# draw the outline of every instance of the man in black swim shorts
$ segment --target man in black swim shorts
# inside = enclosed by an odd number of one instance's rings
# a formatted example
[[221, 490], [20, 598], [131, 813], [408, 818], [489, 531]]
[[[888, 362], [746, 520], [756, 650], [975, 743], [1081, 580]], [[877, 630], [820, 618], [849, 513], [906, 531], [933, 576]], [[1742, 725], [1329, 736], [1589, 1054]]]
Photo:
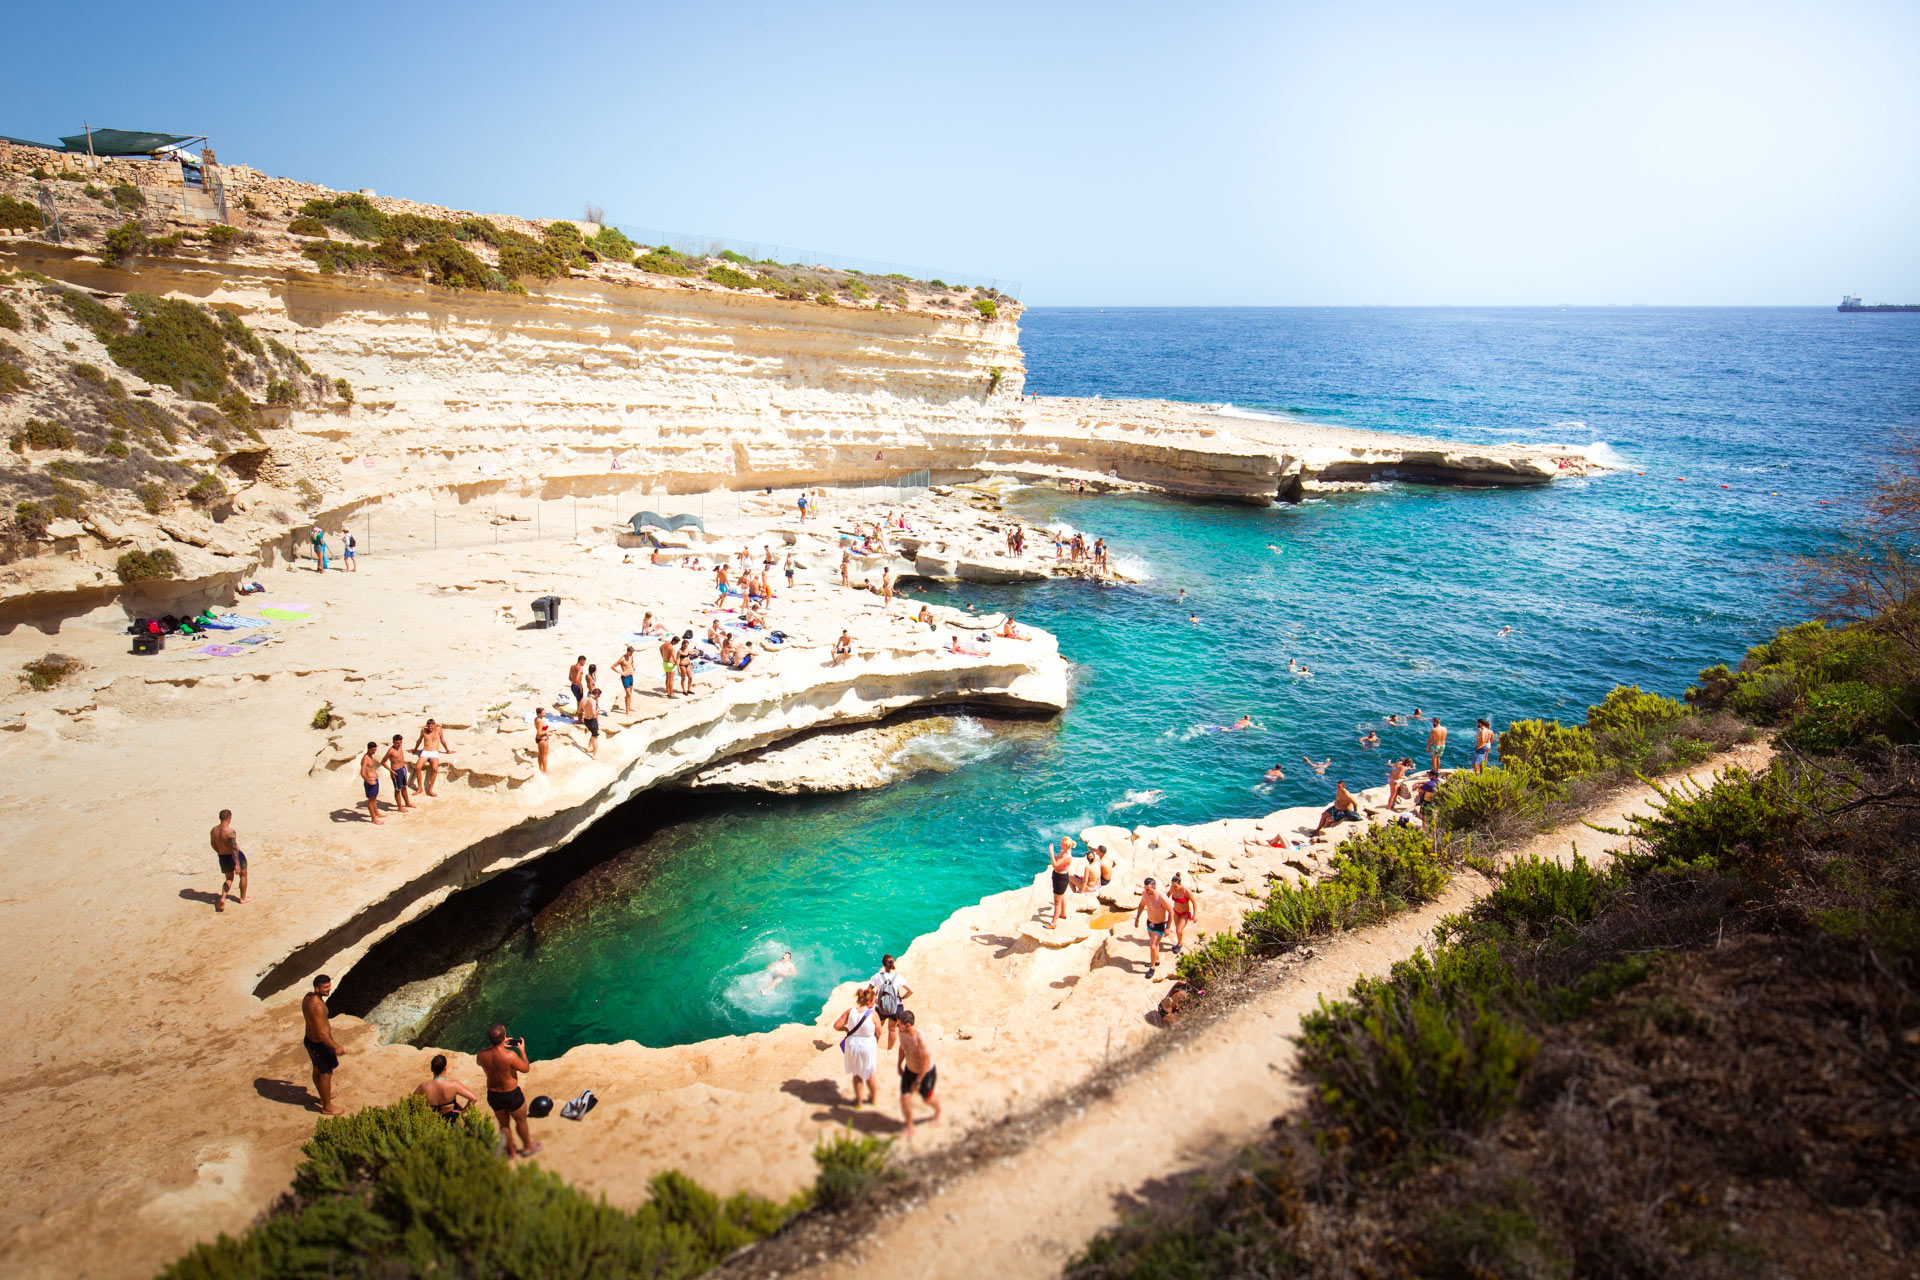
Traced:
[[325, 1115], [343, 1115], [345, 1110], [333, 1102], [332, 1075], [338, 1065], [341, 1047], [331, 1034], [329, 1011], [325, 1002], [331, 990], [330, 978], [323, 974], [313, 979], [313, 989], [302, 998], [302, 1010], [304, 1025], [303, 1045], [310, 1059], [313, 1080], [321, 1113]]
[[[530, 1069], [523, 1041], [517, 1038], [508, 1039], [504, 1025], [496, 1024], [489, 1031], [490, 1047], [475, 1056], [486, 1075], [488, 1107], [493, 1111], [503, 1139], [508, 1157], [530, 1155], [541, 1148], [541, 1144], [531, 1143], [527, 1115], [527, 1101], [518, 1076]], [[514, 1148], [514, 1135], [517, 1128], [520, 1144], [519, 1151]]]
[[937, 1082], [937, 1069], [932, 1061], [930, 1047], [924, 1035], [915, 1026], [915, 1014], [910, 1010], [903, 1010], [898, 1017], [899, 1032], [898, 1065], [901, 1088], [901, 1108], [907, 1136], [911, 1137], [914, 1127], [911, 1098], [915, 1092], [934, 1109], [928, 1123], [937, 1122], [941, 1115], [941, 1105], [935, 1094]]
[[217, 911], [224, 912], [226, 900], [237, 874], [239, 884], [238, 903], [247, 903], [248, 867], [246, 856], [238, 846], [237, 835], [231, 824], [232, 810], [224, 809], [219, 812], [219, 821], [209, 835], [224, 881], [215, 905]]

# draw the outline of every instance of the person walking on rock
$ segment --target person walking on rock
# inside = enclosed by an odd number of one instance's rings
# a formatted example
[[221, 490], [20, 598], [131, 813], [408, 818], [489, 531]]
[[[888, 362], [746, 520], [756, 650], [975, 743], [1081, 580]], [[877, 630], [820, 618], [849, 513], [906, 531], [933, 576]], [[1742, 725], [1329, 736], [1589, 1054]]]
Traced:
[[874, 1008], [875, 992], [872, 987], [864, 987], [857, 992], [854, 1005], [840, 1014], [832, 1028], [843, 1033], [840, 1045], [846, 1070], [852, 1077], [853, 1107], [861, 1106], [861, 1085], [865, 1083], [868, 1103], [877, 1105], [876, 1081], [878, 1050], [877, 1016]]
[[244, 905], [248, 900], [248, 866], [246, 856], [239, 847], [236, 833], [231, 823], [232, 812], [229, 808], [219, 811], [219, 820], [210, 833], [210, 840], [224, 879], [216, 904], [216, 912], [224, 912], [227, 897], [237, 874], [239, 891], [237, 902]]
[[323, 973], [313, 980], [313, 989], [302, 998], [302, 1011], [304, 1028], [303, 1045], [310, 1059], [312, 1078], [321, 1113], [325, 1115], [342, 1115], [345, 1110], [334, 1103], [332, 1076], [344, 1051], [332, 1035], [326, 1000], [331, 991], [331, 979]]
[[937, 1072], [926, 1037], [915, 1025], [915, 1016], [911, 1010], [904, 1010], [899, 1019], [898, 1067], [901, 1091], [901, 1109], [905, 1125], [905, 1134], [910, 1138], [915, 1130], [911, 1099], [915, 1092], [933, 1108], [933, 1114], [925, 1123], [936, 1123], [941, 1117], [941, 1105], [936, 1096]]
[[1142, 913], [1146, 915], [1146, 923], [1149, 936], [1149, 966], [1146, 973], [1147, 980], [1152, 980], [1157, 969], [1161, 944], [1173, 915], [1173, 906], [1159, 890], [1155, 878], [1149, 877], [1145, 880], [1134, 919], [1135, 928], [1139, 926]]

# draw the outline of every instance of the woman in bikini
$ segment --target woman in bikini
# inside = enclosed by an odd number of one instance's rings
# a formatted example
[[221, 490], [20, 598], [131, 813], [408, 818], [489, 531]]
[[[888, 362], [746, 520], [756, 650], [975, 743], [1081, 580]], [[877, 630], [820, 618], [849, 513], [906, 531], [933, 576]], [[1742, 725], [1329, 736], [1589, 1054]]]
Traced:
[[434, 1113], [451, 1123], [457, 1123], [460, 1115], [479, 1099], [471, 1089], [457, 1081], [445, 1078], [448, 1062], [445, 1054], [436, 1054], [431, 1061], [432, 1079], [415, 1087], [414, 1094], [423, 1097]]
[[547, 773], [551, 730], [546, 718], [546, 708], [542, 706], [536, 709], [534, 727], [539, 772]]
[[1175, 941], [1171, 949], [1176, 953], [1183, 951], [1185, 927], [1198, 917], [1193, 893], [1183, 884], [1182, 873], [1174, 873], [1165, 895], [1173, 906], [1173, 918], [1175, 929]]

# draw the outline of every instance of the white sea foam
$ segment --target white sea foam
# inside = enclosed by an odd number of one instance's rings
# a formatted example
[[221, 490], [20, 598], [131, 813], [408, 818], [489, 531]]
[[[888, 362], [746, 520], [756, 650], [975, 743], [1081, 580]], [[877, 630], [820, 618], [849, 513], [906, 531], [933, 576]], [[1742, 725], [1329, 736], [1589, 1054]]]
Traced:
[[[767, 934], [755, 940], [734, 967], [731, 976], [721, 975], [724, 980], [718, 1002], [757, 1016], [770, 1016], [790, 1012], [796, 998], [804, 994], [802, 986], [808, 976], [813, 957], [800, 951], [796, 951], [777, 935]], [[786, 951], [794, 951], [795, 976], [783, 979], [767, 989], [771, 981], [766, 969]]]
[[889, 762], [896, 771], [913, 772], [927, 770], [948, 773], [1000, 753], [1009, 744], [977, 720], [965, 716], [957, 718], [950, 729], [915, 737], [899, 749]]
[[1594, 441], [1579, 450], [1590, 460], [1601, 465], [1614, 468], [1630, 468], [1632, 465], [1627, 458], [1614, 449], [1606, 441]]
[[1255, 410], [1244, 409], [1229, 402], [1214, 408], [1210, 411], [1217, 416], [1268, 421], [1287, 421], [1279, 415]]
[[1164, 797], [1164, 791], [1156, 789], [1128, 790], [1121, 799], [1108, 804], [1109, 811], [1118, 811], [1134, 807], [1156, 804]]
[[1110, 554], [1110, 564], [1116, 572], [1137, 582], [1146, 582], [1153, 581], [1155, 576], [1146, 562], [1138, 556], [1128, 553]]

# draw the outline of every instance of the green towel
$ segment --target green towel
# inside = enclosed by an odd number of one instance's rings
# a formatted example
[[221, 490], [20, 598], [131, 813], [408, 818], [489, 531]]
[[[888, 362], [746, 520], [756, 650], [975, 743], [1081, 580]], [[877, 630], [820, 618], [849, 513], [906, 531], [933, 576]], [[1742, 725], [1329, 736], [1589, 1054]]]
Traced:
[[306, 620], [314, 616], [308, 613], [288, 611], [276, 608], [265, 608], [260, 611], [260, 616], [279, 621]]

